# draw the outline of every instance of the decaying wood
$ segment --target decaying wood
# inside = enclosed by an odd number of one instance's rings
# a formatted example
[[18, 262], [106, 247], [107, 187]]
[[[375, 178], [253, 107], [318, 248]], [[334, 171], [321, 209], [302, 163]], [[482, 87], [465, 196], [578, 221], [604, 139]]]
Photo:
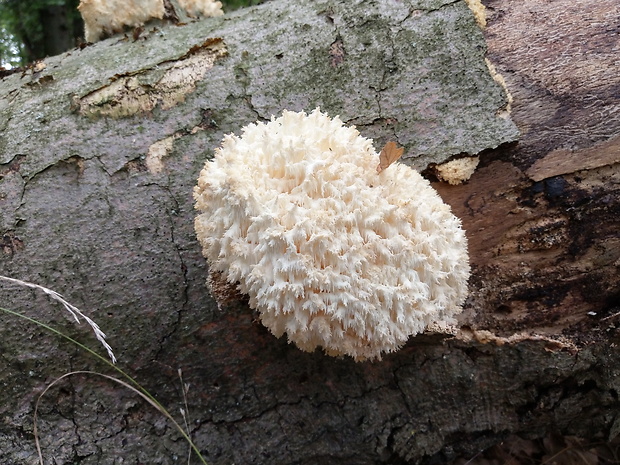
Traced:
[[[620, 9], [612, 2], [603, 2], [583, 11], [561, 1], [539, 11], [540, 16], [531, 30], [525, 24], [530, 2], [511, 5], [499, 1], [488, 3], [489, 23], [486, 33], [489, 45], [489, 56], [505, 79], [514, 99], [512, 116], [521, 130], [520, 142], [511, 148], [482, 157], [483, 163], [467, 185], [442, 190], [447, 198], [454, 196], [454, 209], [463, 220], [472, 240], [472, 262], [477, 268], [472, 306], [477, 311], [472, 324], [501, 332], [526, 331], [572, 337], [584, 342], [601, 340], [601, 332], [609, 336], [609, 327], [600, 321], [615, 313], [618, 304], [620, 243], [618, 206], [620, 153], [617, 136], [620, 118], [613, 90], [618, 83], [616, 58], [617, 44], [612, 40], [608, 20], [620, 14]], [[558, 14], [564, 7], [575, 16]]]
[[[255, 9], [182, 27], [146, 31], [137, 39], [115, 38], [47, 60], [45, 69], [0, 80], [0, 273], [52, 287], [92, 316], [105, 329], [122, 365], [174, 413], [184, 406], [178, 371], [190, 386], [187, 398], [192, 437], [210, 464], [379, 464], [448, 463], [458, 457], [469, 457], [511, 435], [536, 438], [550, 431], [606, 441], [620, 432], [617, 331], [620, 317], [620, 217], [618, 24], [620, 9], [615, 0], [604, 0], [585, 6], [566, 0], [552, 2], [487, 0], [486, 55], [501, 74], [513, 99], [510, 104], [484, 63], [484, 40], [471, 12], [462, 1], [378, 2], [320, 1], [274, 2]], [[406, 147], [405, 161], [421, 170], [461, 154], [480, 155], [480, 165], [469, 181], [457, 186], [433, 182], [468, 231], [472, 264], [471, 292], [456, 335], [427, 334], [412, 338], [402, 350], [372, 364], [305, 353], [268, 333], [241, 299], [219, 309], [205, 289], [208, 272], [193, 234], [191, 192], [200, 169], [224, 135], [287, 108], [312, 110], [316, 105], [354, 125], [379, 148], [391, 139]], [[42, 401], [39, 428], [45, 457], [58, 463], [185, 463], [187, 447], [162, 416], [128, 392], [100, 380], [76, 376], [50, 391]], [[31, 421], [35, 398], [50, 381], [71, 369], [107, 369], [50, 334], [5, 315], [0, 329], [0, 450], [6, 463], [36, 463]], [[63, 328], [73, 337], [86, 340], [86, 328], [75, 328], [41, 295], [3, 287], [0, 304]]]

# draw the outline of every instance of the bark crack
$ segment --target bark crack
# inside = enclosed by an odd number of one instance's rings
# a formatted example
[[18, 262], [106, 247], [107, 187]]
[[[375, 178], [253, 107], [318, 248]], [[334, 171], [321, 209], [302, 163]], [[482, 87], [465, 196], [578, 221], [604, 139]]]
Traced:
[[188, 268], [185, 262], [182, 249], [177, 241], [176, 232], [175, 220], [178, 216], [181, 209], [181, 205], [171, 190], [170, 187], [155, 183], [151, 184], [158, 187], [165, 192], [173, 204], [173, 209], [166, 208], [166, 215], [170, 230], [170, 240], [173, 246], [181, 268], [183, 284], [181, 292], [182, 297], [180, 306], [176, 306], [176, 319], [167, 332], [162, 336], [158, 342], [159, 347], [155, 355], [156, 361], [163, 350], [166, 342], [179, 328], [182, 316], [187, 309], [189, 301], [189, 291]]
[[260, 119], [267, 120], [270, 118], [261, 115], [254, 105], [252, 99], [252, 95], [248, 92], [251, 82], [251, 77], [248, 71], [248, 65], [242, 61], [247, 59], [247, 52], [244, 52], [241, 57], [241, 61], [234, 67], [235, 76], [241, 87], [241, 95], [232, 95], [233, 99], [245, 102], [248, 108], [255, 116], [257, 120]]

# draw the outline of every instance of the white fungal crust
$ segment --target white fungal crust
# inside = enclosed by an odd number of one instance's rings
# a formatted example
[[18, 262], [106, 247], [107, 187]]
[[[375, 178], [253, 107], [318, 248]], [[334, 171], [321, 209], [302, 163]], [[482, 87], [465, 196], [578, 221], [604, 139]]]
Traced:
[[220, 271], [230, 283], [238, 283], [240, 291], [249, 296], [251, 306], [259, 311], [261, 321], [276, 337], [284, 334], [302, 350], [311, 351], [320, 346], [330, 355], [349, 355], [358, 360], [380, 358], [381, 353], [398, 350], [411, 335], [422, 332], [430, 323], [447, 321], [459, 311], [466, 296], [469, 271], [466, 238], [458, 220], [426, 180], [409, 167], [396, 163], [377, 174], [376, 169], [379, 158], [370, 140], [362, 137], [354, 127], [345, 127], [338, 117], [331, 119], [317, 109], [309, 115], [286, 111], [278, 118], [244, 127], [242, 137], [227, 134], [213, 161], [207, 162], [194, 189], [196, 207], [200, 212], [195, 221], [196, 233], [212, 270]]

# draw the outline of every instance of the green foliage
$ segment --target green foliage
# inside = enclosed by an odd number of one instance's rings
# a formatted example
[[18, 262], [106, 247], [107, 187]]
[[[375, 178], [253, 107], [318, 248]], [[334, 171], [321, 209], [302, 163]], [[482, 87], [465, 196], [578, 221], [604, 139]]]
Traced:
[[23, 44], [17, 40], [15, 36], [11, 34], [0, 18], [0, 66], [3, 66], [11, 68], [19, 66], [22, 64], [22, 52]]
[[22, 61], [24, 44], [17, 38], [13, 31], [17, 28], [15, 27], [19, 22], [17, 11], [19, 7], [16, 2], [5, 0], [0, 0], [0, 65], [12, 67], [19, 66]]
[[[46, 28], [52, 23], [48, 20], [53, 11], [57, 13], [61, 11], [65, 16], [65, 33], [74, 37], [81, 34], [80, 17], [77, 8], [79, 0], [0, 0], [0, 64], [19, 65], [44, 57], [50, 53], [59, 53], [57, 50], [48, 50], [48, 44], [53, 42], [48, 35]], [[65, 42], [72, 43], [70, 39]]]

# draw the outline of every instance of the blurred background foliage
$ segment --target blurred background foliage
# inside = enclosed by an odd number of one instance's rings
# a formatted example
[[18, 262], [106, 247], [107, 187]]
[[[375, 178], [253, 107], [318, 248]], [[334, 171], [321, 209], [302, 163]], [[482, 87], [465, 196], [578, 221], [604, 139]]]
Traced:
[[[0, 66], [7, 68], [22, 66], [42, 58], [59, 54], [76, 46], [83, 42], [83, 23], [77, 8], [80, 0], [0, 0]], [[266, 0], [222, 0], [223, 6], [225, 12], [243, 7], [255, 5], [261, 3]]]

